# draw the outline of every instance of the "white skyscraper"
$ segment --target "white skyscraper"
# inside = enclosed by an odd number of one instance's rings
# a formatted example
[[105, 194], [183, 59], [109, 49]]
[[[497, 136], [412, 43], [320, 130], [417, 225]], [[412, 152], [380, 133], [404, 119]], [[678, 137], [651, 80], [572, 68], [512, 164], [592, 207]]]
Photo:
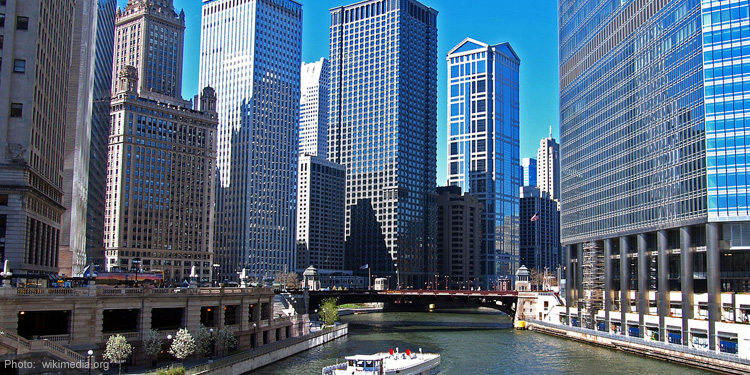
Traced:
[[540, 146], [537, 153], [537, 185], [541, 191], [547, 191], [550, 195], [551, 199], [559, 201], [560, 197], [560, 181], [559, 144], [552, 138], [551, 129], [549, 138], [543, 138], [540, 142]]
[[221, 278], [235, 278], [238, 270], [243, 267], [256, 277], [272, 276], [276, 271], [291, 271], [295, 264], [296, 177], [298, 140], [297, 132], [300, 92], [302, 5], [292, 0], [209, 0], [203, 2], [199, 87], [211, 86], [216, 89], [219, 119], [216, 194], [216, 226], [214, 248]]
[[329, 97], [330, 75], [329, 60], [322, 57], [319, 61], [311, 63], [303, 63], [301, 70], [301, 89], [299, 125], [299, 155], [305, 154], [326, 157], [329, 115]]

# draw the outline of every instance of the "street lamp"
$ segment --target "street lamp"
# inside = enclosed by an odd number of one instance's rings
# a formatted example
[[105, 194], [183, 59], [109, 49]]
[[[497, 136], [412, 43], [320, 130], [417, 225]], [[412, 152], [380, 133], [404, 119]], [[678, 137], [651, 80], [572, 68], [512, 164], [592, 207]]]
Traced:
[[[169, 343], [169, 347], [171, 347], [171, 341], [173, 337], [171, 334], [168, 334], [167, 337]], [[168, 368], [170, 368], [172, 367], [171, 358], [171, 353], [168, 360]]]
[[92, 357], [94, 353], [93, 350], [89, 349], [87, 352], [88, 357], [87, 358], [88, 370], [88, 374], [91, 375], [91, 369], [92, 365], [91, 363]]
[[254, 348], [257, 346], [257, 337], [256, 330], [257, 324], [255, 323], [252, 324], [253, 328], [253, 333], [251, 343], [251, 347]]
[[210, 335], [210, 358], [208, 359], [212, 360], [214, 353], [214, 342], [213, 335], [214, 329], [212, 328], [209, 329]]

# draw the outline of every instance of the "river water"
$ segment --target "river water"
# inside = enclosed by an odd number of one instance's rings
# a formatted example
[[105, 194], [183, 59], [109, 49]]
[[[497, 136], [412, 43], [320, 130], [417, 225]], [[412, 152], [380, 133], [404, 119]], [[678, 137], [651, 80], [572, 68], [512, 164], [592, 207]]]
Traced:
[[428, 313], [400, 313], [393, 312], [343, 316], [341, 320], [350, 324], [348, 336], [248, 373], [252, 375], [300, 375], [304, 374], [319, 375], [323, 367], [340, 362], [348, 355], [384, 352], [397, 347], [403, 352], [408, 348], [414, 351], [436, 352], [441, 354], [441, 375], [506, 374], [650, 374], [667, 375], [704, 374], [705, 372], [687, 367], [528, 331], [513, 331], [509, 316], [486, 309]]

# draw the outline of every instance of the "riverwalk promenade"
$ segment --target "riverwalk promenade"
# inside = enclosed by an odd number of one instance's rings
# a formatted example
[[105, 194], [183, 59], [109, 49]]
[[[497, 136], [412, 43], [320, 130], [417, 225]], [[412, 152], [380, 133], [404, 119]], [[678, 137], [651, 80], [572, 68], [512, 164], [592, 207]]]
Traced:
[[697, 349], [680, 345], [676, 345], [655, 341], [631, 337], [593, 330], [536, 320], [528, 320], [529, 329], [537, 332], [622, 351], [645, 356], [697, 368], [725, 374], [750, 374], [750, 360], [739, 358], [735, 355]]

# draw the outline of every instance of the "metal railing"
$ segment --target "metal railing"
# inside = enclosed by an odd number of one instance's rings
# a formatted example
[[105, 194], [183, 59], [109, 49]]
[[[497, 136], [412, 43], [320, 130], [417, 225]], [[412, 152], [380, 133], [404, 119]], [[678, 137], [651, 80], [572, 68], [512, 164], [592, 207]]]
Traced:
[[735, 354], [706, 350], [702, 350], [678, 344], [674, 344], [636, 337], [615, 334], [560, 324], [535, 320], [528, 320], [533, 325], [540, 325], [552, 328], [559, 329], [606, 338], [616, 341], [623, 341], [639, 345], [643, 345], [660, 349], [680, 352], [685, 354], [742, 364], [750, 366], [750, 359], [744, 359]]

